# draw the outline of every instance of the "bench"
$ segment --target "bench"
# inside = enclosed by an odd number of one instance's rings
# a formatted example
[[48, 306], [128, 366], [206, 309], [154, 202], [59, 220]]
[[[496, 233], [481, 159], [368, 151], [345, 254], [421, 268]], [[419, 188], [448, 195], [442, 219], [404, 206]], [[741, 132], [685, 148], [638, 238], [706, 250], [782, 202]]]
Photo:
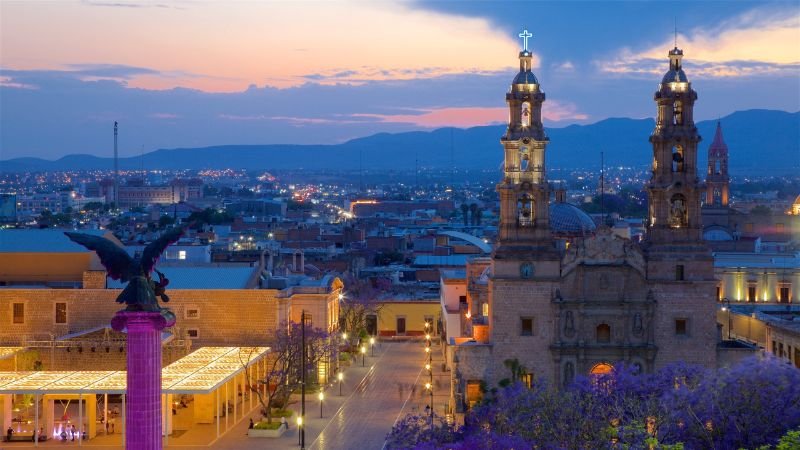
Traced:
[[[3, 435], [3, 441], [8, 442], [33, 442], [33, 435], [29, 433], [14, 433], [9, 441], [7, 435]], [[47, 436], [39, 436], [39, 442], [43, 442], [47, 440]]]

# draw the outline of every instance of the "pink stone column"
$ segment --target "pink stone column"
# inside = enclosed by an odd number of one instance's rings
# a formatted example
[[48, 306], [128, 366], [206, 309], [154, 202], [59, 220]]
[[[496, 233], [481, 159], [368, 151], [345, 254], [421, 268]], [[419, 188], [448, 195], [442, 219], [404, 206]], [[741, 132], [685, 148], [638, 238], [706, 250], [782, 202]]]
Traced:
[[175, 320], [173, 314], [165, 310], [161, 312], [123, 310], [118, 312], [112, 320], [113, 329], [127, 332], [127, 393], [125, 443], [127, 449], [144, 450], [162, 450], [161, 371], [161, 330], [174, 324]]

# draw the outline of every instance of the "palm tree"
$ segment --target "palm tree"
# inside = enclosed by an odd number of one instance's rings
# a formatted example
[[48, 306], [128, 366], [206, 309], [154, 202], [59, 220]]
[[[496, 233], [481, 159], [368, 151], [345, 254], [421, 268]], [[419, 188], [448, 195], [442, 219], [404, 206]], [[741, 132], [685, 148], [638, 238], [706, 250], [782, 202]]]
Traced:
[[471, 217], [472, 219], [472, 224], [473, 226], [476, 225], [476, 213], [478, 209], [478, 205], [476, 203], [472, 203], [470, 206]]

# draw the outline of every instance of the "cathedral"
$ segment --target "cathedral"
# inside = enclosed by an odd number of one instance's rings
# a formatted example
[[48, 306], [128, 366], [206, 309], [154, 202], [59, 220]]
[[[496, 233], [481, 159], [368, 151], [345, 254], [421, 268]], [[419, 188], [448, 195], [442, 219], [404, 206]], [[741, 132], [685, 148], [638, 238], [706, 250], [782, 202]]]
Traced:
[[[476, 259], [466, 269], [470, 309], [466, 315], [463, 337], [449, 341], [446, 350], [453, 380], [451, 398], [458, 410], [478, 400], [485, 389], [496, 386], [502, 379], [520, 379], [527, 384], [540, 378], [555, 386], [565, 386], [576, 376], [609, 372], [620, 361], [649, 373], [677, 361], [716, 367], [717, 338], [715, 282], [712, 255], [702, 236], [701, 196], [708, 196], [706, 203], [724, 204], [728, 199], [727, 183], [701, 185], [696, 161], [700, 137], [694, 124], [693, 109], [697, 96], [682, 66], [683, 52], [676, 47], [668, 52], [669, 66], [654, 95], [657, 110], [655, 127], [649, 139], [652, 150], [652, 173], [646, 186], [649, 207], [646, 238], [641, 244], [616, 236], [605, 226], [584, 228], [582, 233], [563, 234], [563, 192], [551, 192], [546, 171], [548, 138], [542, 123], [542, 107], [547, 97], [531, 68], [532, 53], [526, 48], [519, 53], [519, 71], [505, 97], [509, 110], [508, 129], [501, 138], [504, 159], [502, 180], [496, 185], [501, 207], [497, 244], [490, 258]], [[720, 163], [720, 172], [728, 169], [722, 155], [710, 165]], [[583, 220], [578, 209], [571, 222]]]

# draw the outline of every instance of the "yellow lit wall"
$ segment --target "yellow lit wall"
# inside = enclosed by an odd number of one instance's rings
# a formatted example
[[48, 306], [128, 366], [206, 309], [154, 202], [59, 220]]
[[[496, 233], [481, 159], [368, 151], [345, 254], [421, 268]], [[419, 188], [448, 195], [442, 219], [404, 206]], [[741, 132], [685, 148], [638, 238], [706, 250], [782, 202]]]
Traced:
[[426, 316], [433, 319], [433, 329], [434, 333], [441, 314], [441, 306], [438, 300], [430, 301], [393, 301], [382, 302], [382, 307], [379, 312], [378, 321], [378, 334], [381, 336], [393, 336], [398, 335], [397, 326], [397, 319], [404, 316], [406, 324], [406, 331], [403, 335], [410, 336], [420, 336], [424, 335], [424, 325]]

